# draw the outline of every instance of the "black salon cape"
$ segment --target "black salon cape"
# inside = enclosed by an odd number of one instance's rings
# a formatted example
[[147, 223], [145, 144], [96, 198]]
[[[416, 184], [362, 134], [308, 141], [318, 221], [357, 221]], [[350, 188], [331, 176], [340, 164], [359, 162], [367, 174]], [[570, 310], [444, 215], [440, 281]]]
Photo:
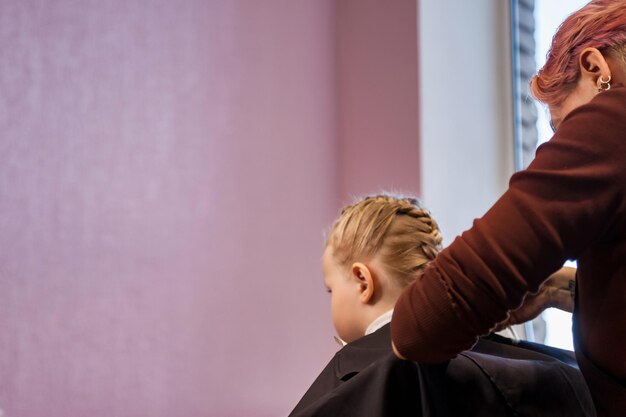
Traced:
[[396, 358], [391, 349], [389, 324], [377, 331], [347, 345], [338, 352], [318, 377], [291, 413], [290, 417], [336, 416], [349, 417], [399, 417], [514, 416], [596, 416], [589, 392], [570, 352], [525, 342], [522, 346], [514, 345], [507, 339], [496, 336], [480, 339], [472, 350], [460, 353], [456, 358], [440, 365], [424, 365]]

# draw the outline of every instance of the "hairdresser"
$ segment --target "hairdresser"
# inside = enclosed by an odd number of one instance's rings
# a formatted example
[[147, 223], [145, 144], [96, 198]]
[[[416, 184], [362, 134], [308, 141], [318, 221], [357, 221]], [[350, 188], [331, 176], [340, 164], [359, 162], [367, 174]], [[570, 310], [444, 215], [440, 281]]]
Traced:
[[543, 282], [569, 259], [578, 260], [574, 306], [573, 332], [577, 360], [589, 387], [599, 416], [626, 416], [626, 86], [626, 0], [594, 0], [567, 18], [555, 34], [545, 65], [531, 81], [531, 91], [537, 99], [547, 105], [555, 133], [551, 140], [539, 147], [532, 165], [512, 177], [507, 191], [482, 218], [442, 251], [418, 279], [404, 290], [395, 308], [391, 325], [394, 350], [398, 356], [426, 363], [442, 362], [471, 347], [480, 335], [486, 334], [508, 318], [510, 312], [522, 307], [527, 295], [537, 293]]

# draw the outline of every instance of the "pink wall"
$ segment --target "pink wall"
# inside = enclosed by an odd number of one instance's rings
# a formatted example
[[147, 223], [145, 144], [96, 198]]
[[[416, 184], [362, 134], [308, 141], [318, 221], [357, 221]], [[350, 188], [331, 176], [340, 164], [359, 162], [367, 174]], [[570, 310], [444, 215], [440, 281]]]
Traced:
[[[345, 45], [336, 48], [336, 23], [341, 30], [344, 15], [332, 0], [202, 1], [16, 1], [0, 2], [0, 282], [0, 407], [7, 416], [275, 416], [287, 414], [335, 349], [319, 264], [323, 230], [330, 224], [346, 194], [385, 187], [385, 181], [408, 189], [407, 172], [418, 182], [412, 166], [397, 175], [391, 156], [377, 166], [380, 176], [351, 176], [342, 160], [340, 139], [356, 149], [359, 140], [338, 117], [337, 90], [345, 118], [348, 95], [337, 80], [345, 81], [348, 64], [335, 53], [348, 53]], [[416, 127], [403, 121], [396, 158], [413, 151]], [[367, 138], [367, 160], [387, 150], [386, 143]], [[369, 118], [395, 118], [395, 113], [366, 108]], [[359, 124], [358, 111], [349, 125]]]
[[341, 194], [361, 194], [390, 189], [416, 194], [420, 192], [418, 121], [417, 4], [414, 0], [383, 1], [379, 0], [339, 0], [337, 9], [338, 107], [339, 121]]

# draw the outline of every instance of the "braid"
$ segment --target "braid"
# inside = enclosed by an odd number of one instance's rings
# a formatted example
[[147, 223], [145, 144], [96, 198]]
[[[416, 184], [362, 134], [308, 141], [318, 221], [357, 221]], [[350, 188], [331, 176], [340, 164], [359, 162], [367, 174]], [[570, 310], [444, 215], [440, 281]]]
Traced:
[[382, 194], [365, 198], [343, 209], [339, 218], [332, 227], [327, 244], [333, 248], [333, 252], [340, 263], [346, 265], [359, 259], [365, 259], [378, 256], [385, 267], [402, 287], [408, 285], [425, 267], [434, 258], [441, 248], [441, 235], [437, 224], [428, 211], [421, 207], [416, 198]]
[[397, 214], [402, 215], [404, 214], [412, 217], [416, 220], [415, 227], [419, 229], [419, 237], [420, 247], [425, 257], [429, 260], [433, 260], [441, 248], [442, 237], [438, 225], [428, 210], [417, 207], [417, 200], [412, 199], [411, 203], [415, 206], [405, 207], [398, 208]]

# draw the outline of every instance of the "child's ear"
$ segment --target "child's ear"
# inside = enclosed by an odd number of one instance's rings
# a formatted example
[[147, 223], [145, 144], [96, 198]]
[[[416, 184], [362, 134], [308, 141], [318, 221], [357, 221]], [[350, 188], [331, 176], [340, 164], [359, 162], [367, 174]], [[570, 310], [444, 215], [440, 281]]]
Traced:
[[359, 262], [355, 262], [352, 266], [351, 271], [353, 278], [357, 281], [359, 288], [360, 298], [363, 303], [369, 303], [373, 296], [374, 295], [375, 287], [374, 279], [370, 270], [365, 264]]

